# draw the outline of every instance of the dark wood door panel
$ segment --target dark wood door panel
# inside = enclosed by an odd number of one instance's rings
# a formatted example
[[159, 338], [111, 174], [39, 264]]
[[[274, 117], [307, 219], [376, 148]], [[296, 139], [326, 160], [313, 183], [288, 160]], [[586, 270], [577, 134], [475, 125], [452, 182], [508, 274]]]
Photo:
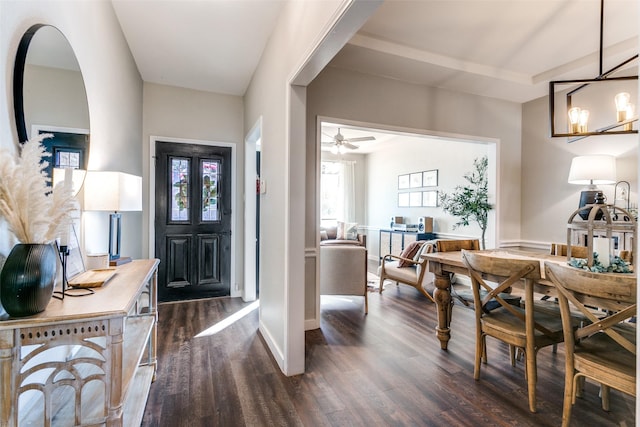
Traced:
[[221, 282], [220, 271], [220, 236], [216, 235], [198, 235], [198, 242], [200, 256], [198, 257], [199, 262], [198, 271], [199, 276], [198, 281], [200, 285], [217, 284]]
[[191, 285], [190, 275], [192, 254], [191, 251], [192, 240], [190, 235], [172, 235], [166, 237], [167, 257], [166, 256], [167, 263], [166, 286], [176, 288], [183, 287]]

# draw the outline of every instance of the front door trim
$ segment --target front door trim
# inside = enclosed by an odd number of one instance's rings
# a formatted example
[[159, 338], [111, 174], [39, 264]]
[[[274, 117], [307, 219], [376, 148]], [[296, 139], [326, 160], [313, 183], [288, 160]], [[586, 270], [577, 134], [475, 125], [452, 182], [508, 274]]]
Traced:
[[149, 249], [148, 258], [155, 258], [155, 173], [156, 141], [164, 141], [174, 143], [179, 143], [220, 147], [231, 147], [231, 207], [232, 211], [231, 220], [231, 228], [232, 232], [231, 239], [230, 276], [230, 297], [237, 297], [242, 295], [242, 290], [236, 279], [236, 250], [239, 246], [238, 238], [241, 233], [237, 232], [237, 217], [238, 213], [237, 204], [237, 181], [236, 177], [237, 167], [236, 143], [186, 139], [170, 137], [154, 136], [150, 136], [149, 161], [149, 171], [148, 169], [149, 183], [148, 193], [149, 195], [148, 210], [149, 231], [148, 229], [149, 243]]

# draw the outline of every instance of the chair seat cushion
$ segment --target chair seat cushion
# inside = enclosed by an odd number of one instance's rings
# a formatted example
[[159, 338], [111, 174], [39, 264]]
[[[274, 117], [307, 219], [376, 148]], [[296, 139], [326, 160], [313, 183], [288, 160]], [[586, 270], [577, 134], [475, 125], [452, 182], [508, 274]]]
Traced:
[[[408, 284], [412, 284], [416, 282], [418, 273], [416, 266], [402, 267], [399, 266], [399, 261], [386, 261], [384, 264], [386, 276], [386, 279]], [[426, 271], [422, 283], [422, 287], [428, 294], [432, 295], [435, 289], [433, 282], [434, 277], [432, 273]], [[378, 276], [382, 276], [382, 266], [379, 266], [377, 272]]]

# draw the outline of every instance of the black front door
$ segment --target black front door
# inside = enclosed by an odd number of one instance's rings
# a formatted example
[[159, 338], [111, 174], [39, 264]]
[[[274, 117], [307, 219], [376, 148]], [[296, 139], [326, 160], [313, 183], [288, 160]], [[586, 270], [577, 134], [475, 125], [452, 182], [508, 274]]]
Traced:
[[155, 256], [160, 259], [158, 293], [159, 301], [169, 301], [230, 295], [231, 203], [231, 148], [166, 142], [156, 142]]

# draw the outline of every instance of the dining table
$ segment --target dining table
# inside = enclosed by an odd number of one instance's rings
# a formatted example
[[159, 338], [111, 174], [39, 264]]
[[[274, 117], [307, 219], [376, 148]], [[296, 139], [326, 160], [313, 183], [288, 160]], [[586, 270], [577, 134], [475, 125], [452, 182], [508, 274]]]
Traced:
[[[452, 284], [451, 280], [454, 274], [469, 276], [468, 271], [462, 260], [462, 251], [443, 252], [427, 253], [420, 256], [428, 260], [428, 269], [435, 275], [434, 282], [435, 287], [434, 296], [437, 307], [438, 324], [436, 328], [436, 334], [442, 349], [446, 351], [451, 337], [451, 325], [453, 304], [451, 294]], [[551, 281], [544, 277], [544, 262], [551, 262], [563, 264], [567, 264], [567, 257], [554, 255], [533, 249], [508, 248], [510, 249], [497, 249], [483, 250], [482, 252], [502, 257], [510, 257], [522, 259], [534, 259], [540, 261], [542, 278], [534, 283], [534, 292], [542, 296], [554, 297], [556, 292]]]

